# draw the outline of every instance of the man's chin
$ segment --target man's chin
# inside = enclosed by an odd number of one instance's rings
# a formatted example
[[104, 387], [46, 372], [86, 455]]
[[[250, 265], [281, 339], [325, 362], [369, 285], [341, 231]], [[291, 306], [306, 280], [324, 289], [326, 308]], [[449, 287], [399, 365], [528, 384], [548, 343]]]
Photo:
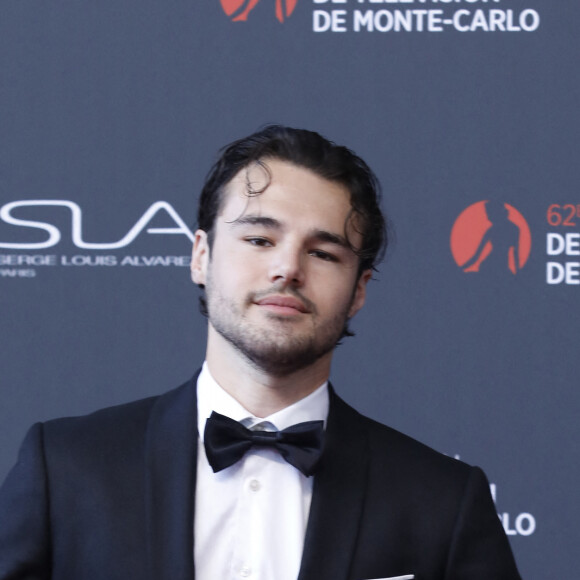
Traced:
[[252, 365], [272, 376], [285, 376], [301, 370], [312, 365], [328, 353], [333, 350], [334, 344], [321, 348], [309, 342], [298, 345], [295, 344], [291, 346], [283, 343], [273, 344], [271, 343], [261, 348], [256, 348], [254, 344], [252, 349], [244, 348], [239, 348], [239, 345], [234, 345], [248, 360]]

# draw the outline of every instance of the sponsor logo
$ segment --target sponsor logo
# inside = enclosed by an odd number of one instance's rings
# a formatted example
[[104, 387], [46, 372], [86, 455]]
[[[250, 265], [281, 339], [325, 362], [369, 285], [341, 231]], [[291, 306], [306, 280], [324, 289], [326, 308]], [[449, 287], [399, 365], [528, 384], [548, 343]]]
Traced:
[[[165, 201], [156, 201], [126, 229], [124, 235], [114, 240], [87, 241], [83, 233], [83, 210], [75, 201], [51, 199], [47, 200], [21, 200], [10, 202], [0, 207], [0, 279], [12, 279], [35, 278], [38, 269], [44, 270], [48, 267], [66, 267], [72, 269], [83, 267], [147, 267], [151, 268], [188, 267], [190, 263], [190, 255], [140, 255], [133, 249], [130, 254], [109, 252], [121, 251], [128, 252], [127, 248], [143, 237], [163, 235], [185, 240], [188, 246], [195, 236], [172, 205]], [[43, 252], [61, 245], [83, 253], [51, 254]], [[153, 227], [153, 222], [157, 222], [160, 215], [170, 222], [167, 227]], [[56, 219], [53, 207], [60, 213], [68, 214], [70, 226], [66, 225], [66, 220]], [[40, 215], [47, 215], [40, 220], [36, 217]]]
[[[515, 0], [309, 0], [312, 11], [311, 25], [313, 33], [352, 33], [360, 37], [367, 33], [389, 35], [424, 33], [490, 33], [497, 34], [534, 32], [540, 28], [541, 18], [537, 10], [520, 6], [513, 8], [504, 8]], [[284, 23], [293, 13], [299, 0], [220, 0], [223, 11], [232, 22], [245, 22], [261, 13]], [[259, 4], [261, 10], [255, 10]]]
[[478, 272], [485, 273], [497, 272], [515, 275], [525, 266], [531, 252], [531, 233], [527, 222], [521, 213], [511, 205], [493, 200], [485, 200], [473, 204], [464, 209], [457, 218], [452, 228], [450, 241], [451, 251], [456, 264], [466, 273]]
[[[78, 248], [100, 250], [120, 249], [129, 245], [144, 231], [149, 234], [178, 234], [185, 235], [193, 242], [194, 236], [183, 220], [171, 205], [165, 201], [158, 201], [152, 204], [121, 239], [110, 242], [88, 242], [84, 240], [82, 230], [83, 216], [81, 207], [75, 202], [68, 200], [20, 200], [8, 203], [0, 208], [0, 221], [22, 228], [44, 231], [47, 238], [39, 242], [12, 242], [0, 241], [0, 248], [25, 250], [50, 248], [56, 245], [61, 241], [62, 235], [61, 230], [55, 225], [48, 222], [24, 219], [13, 215], [13, 211], [26, 207], [43, 207], [47, 206], [67, 208], [71, 213], [71, 228], [70, 232], [73, 244]], [[173, 222], [175, 226], [164, 228], [153, 228], [147, 226], [160, 210], [166, 212]]]
[[549, 259], [546, 265], [546, 282], [551, 285], [571, 285], [580, 286], [580, 233], [573, 230], [580, 227], [580, 203], [568, 203], [562, 204], [554, 203], [549, 206], [545, 215], [551, 231], [547, 233], [546, 244], [546, 252]]
[[[506, 535], [511, 536], [530, 536], [537, 530], [536, 518], [531, 513], [525, 512], [517, 514], [506, 512], [498, 512], [498, 516], [504, 528]], [[497, 503], [497, 485], [491, 482], [490, 486], [490, 490], [494, 503]]]
[[[439, 7], [444, 0], [357, 0], [350, 3], [357, 8], [348, 7], [348, 0], [314, 0], [314, 5], [337, 4], [346, 4], [347, 8], [335, 9], [313, 10], [313, 31], [320, 33], [335, 32], [342, 33], [351, 31], [357, 33], [383, 33], [388, 34], [432, 32], [436, 33], [447, 32], [519, 33], [536, 31], [540, 25], [540, 15], [536, 10], [530, 9], [519, 10], [495, 8], [464, 9], [455, 7], [462, 2], [472, 4], [476, 2], [487, 3], [487, 0], [454, 0], [454, 6], [443, 9]], [[382, 7], [386, 4], [417, 4], [417, 8], [402, 8]], [[495, 4], [501, 0], [492, 0]], [[427, 8], [430, 4], [436, 8]], [[452, 0], [445, 0], [449, 5]]]
[[[234, 22], [240, 22], [247, 21], [251, 13], [261, 1], [268, 2], [272, 0], [220, 0], [222, 8], [227, 16]], [[279, 21], [283, 22], [292, 15], [298, 0], [274, 0], [273, 12]]]

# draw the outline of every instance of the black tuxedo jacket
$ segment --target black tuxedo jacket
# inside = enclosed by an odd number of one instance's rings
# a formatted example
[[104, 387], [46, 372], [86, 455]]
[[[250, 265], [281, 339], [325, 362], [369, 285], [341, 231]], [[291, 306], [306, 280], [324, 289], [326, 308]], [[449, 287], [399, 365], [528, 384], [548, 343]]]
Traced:
[[[85, 417], [61, 419], [33, 426], [23, 443], [18, 461], [0, 492], [0, 580], [194, 580], [193, 527], [197, 445], [196, 377], [181, 387], [163, 395], [103, 410]], [[482, 471], [441, 455], [414, 440], [360, 415], [332, 392], [323, 458], [316, 476], [299, 580], [362, 580], [414, 575], [415, 580], [520, 580]]]

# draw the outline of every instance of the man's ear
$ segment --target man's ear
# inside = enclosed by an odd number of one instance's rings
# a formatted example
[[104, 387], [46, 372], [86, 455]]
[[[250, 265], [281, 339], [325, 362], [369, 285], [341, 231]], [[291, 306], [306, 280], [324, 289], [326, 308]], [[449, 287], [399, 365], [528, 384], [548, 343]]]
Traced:
[[352, 303], [349, 310], [348, 317], [350, 319], [363, 307], [366, 297], [366, 286], [372, 275], [372, 269], [368, 269], [363, 271], [359, 277], [354, 291]]
[[194, 239], [191, 262], [191, 276], [194, 283], [198, 285], [206, 285], [207, 269], [210, 257], [210, 251], [207, 233], [203, 230], [199, 229], [194, 233]]

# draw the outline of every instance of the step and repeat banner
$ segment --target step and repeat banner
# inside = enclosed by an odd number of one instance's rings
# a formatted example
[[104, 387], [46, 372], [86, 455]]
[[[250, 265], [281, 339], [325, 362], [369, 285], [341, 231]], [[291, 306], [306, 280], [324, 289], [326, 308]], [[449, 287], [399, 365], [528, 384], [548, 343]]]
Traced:
[[396, 240], [370, 286], [368, 302], [353, 324], [356, 334], [337, 349], [332, 378], [339, 393], [359, 410], [448, 454], [483, 467], [524, 579], [575, 578], [580, 514], [578, 491], [580, 288], [580, 72], [580, 4], [573, 0], [210, 0], [5, 0], [0, 10], [0, 390], [0, 481], [14, 462], [23, 436], [33, 422], [82, 413], [168, 390], [186, 380], [203, 361], [206, 323], [197, 310], [198, 290], [190, 281], [188, 266], [197, 199], [203, 179], [221, 146], [272, 122], [312, 129], [358, 152], [378, 174], [384, 188], [384, 208], [394, 226]]

